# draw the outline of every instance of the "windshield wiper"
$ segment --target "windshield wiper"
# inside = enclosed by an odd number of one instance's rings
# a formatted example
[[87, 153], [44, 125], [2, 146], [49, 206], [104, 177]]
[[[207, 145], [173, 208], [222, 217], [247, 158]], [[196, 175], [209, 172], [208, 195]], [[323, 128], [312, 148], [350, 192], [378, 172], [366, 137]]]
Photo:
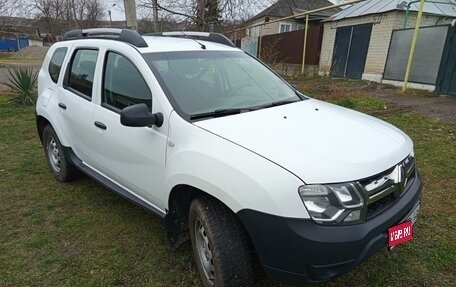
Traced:
[[301, 99], [294, 99], [290, 100], [286, 100], [278, 101], [263, 105], [259, 106], [258, 106], [254, 109], [261, 109], [273, 107], [279, 106], [283, 105], [298, 102], [303, 100]]
[[206, 118], [212, 118], [225, 116], [229, 115], [238, 114], [245, 112], [253, 111], [262, 109], [272, 107], [288, 104], [300, 101], [302, 101], [302, 99], [291, 99], [293, 100], [288, 99], [288, 100], [277, 101], [272, 103], [269, 103], [264, 105], [254, 106], [246, 108], [247, 107], [240, 108], [236, 108], [218, 109], [213, 111], [196, 114], [191, 115], [190, 118], [192, 120]]
[[228, 108], [226, 109], [218, 109], [213, 111], [196, 114], [191, 115], [190, 118], [192, 120], [197, 119], [208, 118], [212, 117], [212, 118], [225, 116], [229, 115], [238, 114], [245, 112], [249, 112], [255, 109], [247, 108]]

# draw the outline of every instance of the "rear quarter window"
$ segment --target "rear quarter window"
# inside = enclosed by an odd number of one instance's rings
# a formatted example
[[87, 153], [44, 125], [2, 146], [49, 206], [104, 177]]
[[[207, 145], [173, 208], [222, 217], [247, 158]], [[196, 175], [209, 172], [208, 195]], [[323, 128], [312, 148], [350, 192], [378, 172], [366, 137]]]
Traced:
[[63, 61], [67, 52], [67, 48], [65, 47], [60, 47], [62, 48], [57, 48], [54, 52], [51, 58], [48, 69], [50, 77], [54, 83], [58, 82], [60, 72]]

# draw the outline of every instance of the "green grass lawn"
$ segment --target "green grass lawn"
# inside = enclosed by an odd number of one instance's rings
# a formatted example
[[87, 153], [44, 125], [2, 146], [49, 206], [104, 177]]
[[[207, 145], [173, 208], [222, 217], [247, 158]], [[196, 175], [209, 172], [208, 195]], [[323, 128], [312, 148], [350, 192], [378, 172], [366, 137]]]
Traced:
[[[132, 204], [107, 190], [89, 178], [83, 177], [72, 183], [65, 184], [55, 181], [48, 169], [36, 132], [33, 108], [8, 107], [5, 96], [0, 96], [0, 286], [196, 286], [200, 285], [190, 246], [186, 244], [178, 251], [170, 251], [161, 219]], [[410, 135], [414, 141], [418, 166], [424, 180], [424, 192], [421, 211], [414, 233], [414, 240], [399, 247], [393, 252], [388, 252], [386, 248], [349, 273], [324, 286], [449, 286], [456, 281], [456, 242], [455, 238], [456, 182], [456, 125], [440, 122], [387, 105], [382, 101], [370, 98], [356, 98], [348, 100], [336, 99], [332, 101], [376, 115], [397, 126]], [[266, 279], [258, 281], [258, 286], [280, 286]]]

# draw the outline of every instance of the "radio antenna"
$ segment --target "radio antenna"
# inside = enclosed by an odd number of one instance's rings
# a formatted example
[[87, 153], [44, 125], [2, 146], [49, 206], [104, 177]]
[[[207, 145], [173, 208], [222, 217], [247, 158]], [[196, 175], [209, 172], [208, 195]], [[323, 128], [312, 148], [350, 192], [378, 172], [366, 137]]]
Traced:
[[186, 34], [182, 31], [178, 31], [181, 33], [185, 36], [185, 38], [191, 39], [200, 45], [203, 50], [206, 50], [206, 46], [195, 39]]

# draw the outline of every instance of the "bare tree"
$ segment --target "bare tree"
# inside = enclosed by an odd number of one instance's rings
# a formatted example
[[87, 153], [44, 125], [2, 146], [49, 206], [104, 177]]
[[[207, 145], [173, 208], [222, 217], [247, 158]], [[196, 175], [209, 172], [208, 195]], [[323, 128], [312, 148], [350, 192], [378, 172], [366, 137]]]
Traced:
[[69, 3], [73, 12], [73, 17], [76, 23], [78, 28], [83, 28], [96, 27], [101, 19], [105, 16], [105, 8], [104, 1], [96, 0], [70, 0]]
[[[138, 29], [137, 29], [140, 34], [142, 34], [160, 31], [169, 31], [179, 29], [176, 27], [178, 27], [183, 24], [182, 23], [178, 23], [174, 18], [169, 15], [165, 17], [161, 17], [157, 23], [152, 19], [147, 18], [143, 18], [138, 20]], [[181, 28], [183, 29], [181, 30], [185, 30], [185, 26]]]
[[10, 24], [11, 16], [18, 16], [22, 14], [19, 8], [20, 8], [21, 4], [22, 1], [18, 0], [19, 1], [11, 0], [0, 0], [0, 31], [1, 29], [2, 31], [5, 26]]
[[42, 18], [46, 23], [51, 34], [54, 35], [59, 34], [60, 30], [59, 20], [63, 20], [62, 19], [64, 12], [67, 7], [63, 8], [63, 4], [67, 4], [63, 1], [53, 0], [33, 0], [32, 5], [37, 11], [37, 16]]
[[56, 35], [62, 34], [65, 31], [74, 28], [79, 28], [96, 27], [98, 23], [105, 15], [105, 11], [104, 2], [101, 0], [32, 0], [32, 6], [37, 12], [37, 16], [45, 21], [51, 34]]
[[106, 1], [101, 1], [95, 0], [97, 1], [91, 0], [93, 1], [89, 1], [87, 8], [86, 21], [88, 27], [92, 27], [97, 26], [99, 21], [104, 18], [106, 14], [105, 11], [105, 7], [104, 2]]
[[[208, 30], [212, 27], [218, 31], [226, 24], [232, 25], [246, 20], [275, 1], [273, 0], [265, 0], [261, 1], [253, 0], [157, 0], [157, 5], [159, 13], [159, 17], [163, 17], [166, 15], [171, 15], [175, 17], [177, 21], [188, 22], [192, 24], [190, 28], [201, 30]], [[139, 9], [152, 11], [153, 7], [153, 0], [137, 0]]]
[[21, 7], [23, 3], [26, 0], [0, 0], [0, 16], [7, 16], [5, 17], [12, 16], [19, 16], [23, 15], [25, 11]]

